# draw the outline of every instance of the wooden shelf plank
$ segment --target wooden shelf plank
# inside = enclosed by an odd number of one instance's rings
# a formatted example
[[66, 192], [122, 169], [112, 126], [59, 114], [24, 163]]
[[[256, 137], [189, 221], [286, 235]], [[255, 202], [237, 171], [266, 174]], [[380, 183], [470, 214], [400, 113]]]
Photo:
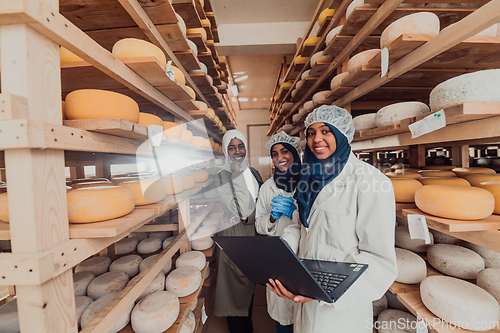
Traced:
[[324, 21], [320, 28], [319, 29], [316, 35], [319, 36], [323, 36], [326, 32], [327, 34], [327, 29], [331, 22], [333, 17], [332, 16], [328, 16]]
[[123, 119], [115, 118], [109, 118], [107, 119], [92, 119], [70, 120], [64, 120], [62, 125], [66, 126], [83, 129], [90, 131], [113, 135], [133, 139], [146, 140], [148, 136], [146, 127]]
[[308, 65], [309, 61], [308, 59], [307, 61], [303, 62], [294, 62], [293, 68], [295, 72], [302, 72], [306, 65]]
[[[189, 308], [186, 304], [180, 304], [179, 316], [178, 317], [172, 326], [167, 330], [162, 333], [179, 333], [186, 318], [188, 314]], [[126, 325], [123, 329], [118, 332], [120, 333], [134, 333], [131, 324]]]
[[395, 125], [390, 125], [382, 127], [361, 131], [356, 131], [354, 136], [353, 141], [365, 140], [376, 137], [380, 137], [407, 132], [409, 131], [408, 127], [403, 127], [399, 124], [393, 124]]
[[411, 209], [417, 208], [416, 204], [414, 203], [396, 203], [396, 210]]
[[214, 38], [214, 42], [217, 43], [221, 42], [220, 41], [219, 35], [218, 33], [218, 29], [212, 29], [212, 33]]
[[331, 62], [318, 62], [311, 68], [310, 75], [313, 76], [319, 76], [329, 67], [330, 63]]
[[331, 90], [330, 94], [326, 96], [328, 99], [335, 100], [343, 96], [347, 93], [351, 91], [353, 88], [351, 87], [339, 86], [335, 88], [337, 89]]
[[187, 50], [189, 51], [182, 51], [174, 52], [177, 58], [180, 62], [186, 71], [198, 70], [202, 69], [201, 68], [198, 58], [194, 55], [192, 50]]
[[[352, 40], [352, 36], [348, 36], [336, 35], [332, 40], [326, 47], [324, 51], [324, 55], [331, 55], [335, 56], [339, 54], [348, 44]], [[376, 36], [369, 36], [351, 53], [354, 55], [363, 51], [367, 50], [380, 48], [380, 37]]]
[[167, 24], [156, 26], [156, 27], [165, 41], [173, 52], [180, 51], [189, 51], [190, 49], [189, 45], [187, 42], [186, 36], [184, 34], [177, 23], [173, 24]]
[[203, 327], [203, 323], [201, 319], [202, 308], [204, 305], [205, 300], [204, 298], [200, 298], [196, 307], [193, 312], [195, 317], [195, 328], [193, 332], [196, 333], [201, 333]]
[[208, 49], [200, 33], [196, 33], [194, 34], [187, 34], [187, 38], [193, 42], [197, 47], [198, 51], [198, 55], [199, 57], [200, 53], [207, 53], [208, 51]]
[[208, 75], [203, 72], [191, 72], [193, 73], [189, 73], [191, 77], [202, 93], [207, 95], [214, 94], [214, 91], [211, 84], [210, 83], [207, 76]]
[[202, 28], [201, 20], [198, 12], [195, 6], [195, 0], [173, 0], [172, 5], [175, 10], [175, 12], [183, 18], [185, 24], [187, 29], [194, 28]]
[[189, 100], [175, 101], [176, 104], [187, 112], [187, 113], [192, 115], [191, 112], [194, 112], [199, 111], [198, 107], [194, 102], [194, 100], [190, 99]]
[[212, 247], [206, 250], [200, 251], [204, 253], [207, 258], [208, 258], [212, 257], [215, 250], [215, 245], [212, 246]]
[[317, 44], [305, 44], [303, 47], [301, 54], [302, 57], [310, 57], [313, 53], [313, 52], [316, 48]]

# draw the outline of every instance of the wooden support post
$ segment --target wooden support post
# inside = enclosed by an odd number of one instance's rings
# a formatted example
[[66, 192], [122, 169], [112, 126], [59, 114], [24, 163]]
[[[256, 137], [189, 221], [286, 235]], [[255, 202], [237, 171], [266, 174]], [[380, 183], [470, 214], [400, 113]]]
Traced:
[[70, 167], [70, 179], [80, 179], [85, 178], [85, 175], [84, 166], [73, 166], [75, 167]]
[[[179, 229], [179, 233], [182, 233], [187, 227], [190, 223], [190, 199], [188, 198], [178, 203], [178, 207]], [[181, 244], [180, 251], [181, 254], [191, 250], [191, 246], [189, 240], [189, 234], [188, 237], [188, 241], [184, 242], [186, 243], [182, 245]]]
[[377, 166], [377, 152], [374, 151], [370, 153], [370, 162], [373, 166]]
[[6, 179], [6, 173], [5, 168], [1, 168], [3, 169], [0, 169], [0, 181], [4, 181], [5, 183]]
[[95, 155], [95, 159], [96, 177], [99, 178], [108, 178], [108, 180], [111, 176], [110, 162], [107, 154], [100, 153], [96, 153]]
[[409, 163], [411, 168], [419, 168], [425, 166], [425, 147], [422, 145], [411, 145], [409, 151]]
[[458, 167], [469, 167], [469, 145], [463, 145], [461, 146], [452, 146], [451, 152], [452, 164]]

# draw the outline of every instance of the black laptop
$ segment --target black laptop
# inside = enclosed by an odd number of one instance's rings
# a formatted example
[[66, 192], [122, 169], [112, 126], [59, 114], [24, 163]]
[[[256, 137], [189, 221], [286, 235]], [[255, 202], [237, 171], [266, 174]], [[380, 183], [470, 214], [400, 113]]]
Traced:
[[269, 236], [229, 236], [227, 237], [212, 237], [215, 242], [235, 264], [252, 282], [264, 285], [268, 282], [269, 278], [277, 279], [290, 291], [296, 295], [300, 295], [330, 303], [336, 302], [369, 266], [365, 264], [299, 259], [282, 238]]

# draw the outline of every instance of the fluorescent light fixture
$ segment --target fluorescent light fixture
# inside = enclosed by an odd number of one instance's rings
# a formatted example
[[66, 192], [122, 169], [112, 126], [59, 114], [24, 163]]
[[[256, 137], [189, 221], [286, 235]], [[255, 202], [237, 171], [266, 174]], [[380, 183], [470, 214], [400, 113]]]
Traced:
[[248, 75], [247, 75], [234, 79], [234, 83], [235, 82], [237, 83], [245, 80], [248, 79]]
[[248, 102], [248, 98], [244, 98], [240, 97], [239, 99], [238, 97], [238, 101], [243, 102]]
[[234, 84], [230, 86], [230, 89], [233, 95], [233, 96], [237, 97], [239, 93], [238, 90], [238, 88], [236, 84]]

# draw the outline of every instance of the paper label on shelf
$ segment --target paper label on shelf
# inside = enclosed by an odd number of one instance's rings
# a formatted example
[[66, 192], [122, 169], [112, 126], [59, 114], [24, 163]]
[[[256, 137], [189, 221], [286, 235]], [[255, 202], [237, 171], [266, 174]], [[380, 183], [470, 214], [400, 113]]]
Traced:
[[208, 318], [207, 314], [206, 316], [205, 308], [205, 304], [203, 303], [202, 309], [201, 312], [201, 319], [203, 324], [205, 324], [205, 323]]
[[166, 74], [168, 78], [175, 82], [175, 73], [171, 70], [171, 66], [172, 62], [170, 59], [167, 63], [166, 70], [165, 74]]
[[425, 244], [430, 244], [431, 242], [425, 216], [413, 214], [407, 215], [408, 225], [411, 240], [412, 239], [421, 239], [425, 240]]
[[446, 126], [446, 119], [444, 110], [440, 110], [426, 117], [421, 120], [409, 125], [409, 128], [412, 134], [412, 138], [416, 138], [429, 133], [437, 130]]
[[421, 315], [417, 312], [416, 311], [417, 322], [417, 326], [416, 333], [428, 333], [428, 331], [427, 327], [426, 322]]
[[386, 47], [381, 50], [381, 77], [383, 77], [387, 74], [388, 70], [389, 62], [389, 51], [387, 47]]
[[148, 132], [148, 136], [150, 147], [150, 148], [160, 146], [161, 143], [163, 138], [163, 127], [158, 125], [148, 125], [147, 128]]

